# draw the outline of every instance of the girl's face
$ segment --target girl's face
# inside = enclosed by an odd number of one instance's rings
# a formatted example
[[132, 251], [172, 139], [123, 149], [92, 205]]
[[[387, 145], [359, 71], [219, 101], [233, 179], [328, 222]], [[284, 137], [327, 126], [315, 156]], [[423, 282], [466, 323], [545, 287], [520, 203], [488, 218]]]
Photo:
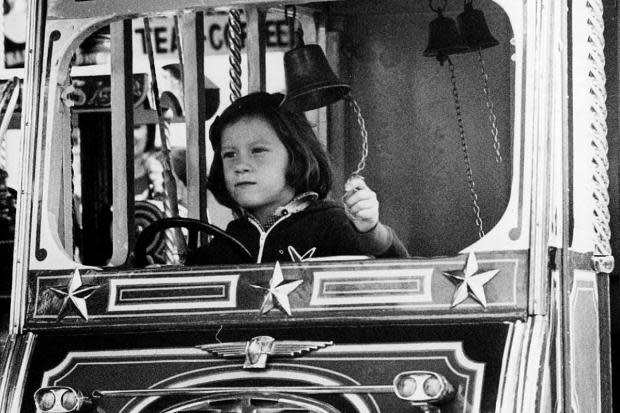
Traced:
[[278, 207], [286, 204], [295, 196], [295, 190], [286, 183], [286, 173], [289, 162], [289, 157], [286, 149], [269, 123], [262, 118], [253, 116], [241, 118], [223, 129], [222, 136], [221, 154], [226, 188], [233, 199], [242, 207], [250, 211], [261, 221], [273, 214]]

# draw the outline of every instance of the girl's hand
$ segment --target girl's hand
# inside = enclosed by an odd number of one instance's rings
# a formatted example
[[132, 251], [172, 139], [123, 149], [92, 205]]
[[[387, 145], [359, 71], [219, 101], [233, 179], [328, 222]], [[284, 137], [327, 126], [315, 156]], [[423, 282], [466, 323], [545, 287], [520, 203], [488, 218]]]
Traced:
[[345, 193], [343, 197], [344, 208], [347, 215], [359, 232], [367, 232], [373, 229], [377, 224], [379, 220], [379, 203], [377, 199], [376, 193], [371, 190], [366, 184], [363, 177], [356, 175], [349, 178], [345, 184]]

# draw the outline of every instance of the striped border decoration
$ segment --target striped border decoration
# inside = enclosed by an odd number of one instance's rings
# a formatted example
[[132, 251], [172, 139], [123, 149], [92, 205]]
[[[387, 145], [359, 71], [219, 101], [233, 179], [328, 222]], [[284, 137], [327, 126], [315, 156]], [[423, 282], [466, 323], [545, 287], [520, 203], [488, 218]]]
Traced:
[[318, 271], [314, 273], [314, 279], [312, 295], [310, 302], [310, 306], [327, 305], [346, 305], [363, 303], [409, 303], [432, 302], [431, 287], [433, 267], [418, 269], [375, 269], [358, 271]]
[[239, 274], [221, 276], [146, 278], [112, 279], [109, 286], [110, 290], [107, 311], [112, 312], [130, 311], [135, 312], [142, 312], [158, 310], [237, 308], [237, 293]]

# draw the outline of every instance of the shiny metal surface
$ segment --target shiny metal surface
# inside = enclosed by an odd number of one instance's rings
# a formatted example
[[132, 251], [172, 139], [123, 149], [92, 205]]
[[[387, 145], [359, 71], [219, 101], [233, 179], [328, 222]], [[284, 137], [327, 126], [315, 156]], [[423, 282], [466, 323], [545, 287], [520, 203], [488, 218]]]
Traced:
[[30, 359], [33, 352], [36, 336], [31, 333], [21, 335], [11, 334], [8, 339], [4, 351], [1, 356], [0, 361], [0, 412], [20, 412], [23, 395], [25, 387], [25, 382], [30, 365]]

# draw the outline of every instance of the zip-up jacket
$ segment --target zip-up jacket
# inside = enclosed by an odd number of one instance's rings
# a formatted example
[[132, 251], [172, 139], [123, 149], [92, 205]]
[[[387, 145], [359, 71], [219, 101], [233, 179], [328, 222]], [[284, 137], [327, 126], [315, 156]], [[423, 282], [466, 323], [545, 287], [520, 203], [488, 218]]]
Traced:
[[301, 211], [291, 213], [285, 208], [280, 210], [279, 218], [266, 231], [255, 218], [250, 215], [236, 219], [228, 225], [226, 232], [241, 242], [253, 256], [251, 260], [246, 259], [237, 248], [233, 248], [229, 242], [215, 237], [209, 245], [198, 250], [189, 260], [189, 264], [235, 264], [252, 262], [257, 263], [281, 261], [282, 262], [297, 260], [301, 257], [306, 258], [347, 255], [365, 255], [380, 258], [396, 258], [409, 256], [405, 248], [392, 229], [380, 223], [371, 231], [364, 233], [358, 231], [346, 215], [343, 207], [334, 201], [324, 200], [317, 200]]

